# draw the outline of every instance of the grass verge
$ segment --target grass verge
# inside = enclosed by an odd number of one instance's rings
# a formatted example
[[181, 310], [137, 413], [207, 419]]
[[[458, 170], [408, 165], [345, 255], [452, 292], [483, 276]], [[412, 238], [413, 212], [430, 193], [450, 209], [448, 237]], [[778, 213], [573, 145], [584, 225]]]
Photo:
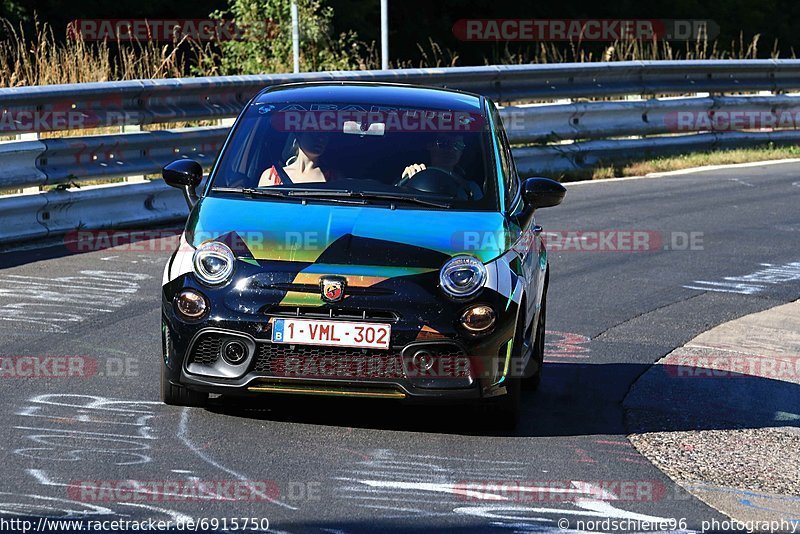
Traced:
[[693, 153], [638, 160], [634, 159], [607, 165], [601, 165], [592, 169], [584, 169], [547, 175], [562, 182], [586, 180], [596, 180], [620, 177], [641, 176], [651, 173], [662, 172], [705, 166], [743, 163], [800, 157], [800, 146], [784, 146], [764, 145], [766, 146]]

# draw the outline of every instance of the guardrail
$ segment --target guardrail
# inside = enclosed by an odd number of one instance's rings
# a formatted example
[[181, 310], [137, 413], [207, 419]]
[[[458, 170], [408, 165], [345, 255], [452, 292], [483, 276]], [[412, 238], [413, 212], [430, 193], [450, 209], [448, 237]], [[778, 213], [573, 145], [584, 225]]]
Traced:
[[186, 204], [181, 194], [160, 180], [151, 182], [121, 185], [109, 185], [93, 187], [87, 190], [54, 190], [38, 194], [20, 195], [0, 199], [0, 230], [1, 242], [10, 243], [66, 234], [73, 230], [84, 229], [135, 227], [145, 227], [184, 219], [187, 214]]
[[[502, 116], [515, 150], [515, 158], [521, 174], [556, 173], [627, 159], [634, 155], [647, 156], [766, 143], [793, 144], [800, 141], [796, 123], [786, 124], [785, 117], [800, 117], [800, 67], [800, 60], [720, 61], [675, 61], [496, 66], [384, 71], [337, 72], [133, 81], [0, 89], [0, 135], [39, 133], [223, 119], [236, 116], [249, 99], [263, 87], [281, 83], [336, 80], [387, 81], [451, 87], [485, 94], [503, 104]], [[208, 167], [214, 160], [228, 130], [219, 126], [18, 141], [0, 143], [0, 189], [31, 187], [157, 173], [166, 162], [188, 155]], [[179, 204], [180, 194], [155, 183], [52, 192], [0, 198], [0, 218], [16, 220], [0, 227], [0, 243], [64, 232], [74, 227], [94, 228], [174, 221], [185, 215]], [[759, 120], [721, 127], [710, 118], [744, 113]], [[112, 206], [126, 199], [130, 207], [112, 212]], [[67, 218], [48, 218], [52, 213], [71, 213]]]

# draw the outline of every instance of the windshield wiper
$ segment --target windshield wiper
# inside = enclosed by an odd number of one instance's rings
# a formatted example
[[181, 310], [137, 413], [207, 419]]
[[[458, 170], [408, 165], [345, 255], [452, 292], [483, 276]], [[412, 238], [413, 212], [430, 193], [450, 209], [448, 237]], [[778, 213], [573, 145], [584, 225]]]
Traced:
[[212, 192], [233, 193], [238, 193], [253, 196], [257, 195], [264, 196], [286, 197], [285, 191], [262, 189], [246, 188], [224, 187], [212, 187]]
[[451, 204], [439, 201], [423, 199], [415, 196], [375, 191], [358, 191], [338, 189], [310, 189], [285, 188], [277, 189], [272, 187], [268, 188], [236, 188], [214, 187], [212, 191], [241, 193], [253, 196], [271, 196], [285, 198], [299, 198], [306, 197], [334, 201], [342, 201], [342, 197], [362, 200], [361, 202], [355, 201], [349, 201], [363, 204], [370, 200], [383, 200], [413, 203], [426, 206], [444, 209], [450, 208]]
[[267, 196], [280, 198], [301, 197], [307, 196], [322, 200], [333, 202], [364, 205], [368, 202], [365, 200], [355, 199], [349, 200], [337, 198], [327, 198], [325, 197], [351, 196], [349, 195], [337, 195], [338, 191], [334, 190], [332, 195], [326, 195], [325, 192], [314, 190], [278, 189], [273, 187], [267, 188], [243, 188], [213, 187], [212, 191], [216, 192], [231, 193], [238, 193], [253, 196]]
[[348, 190], [332, 189], [295, 189], [287, 190], [288, 196], [301, 197], [352, 197], [356, 196], [353, 191]]
[[444, 209], [450, 208], [451, 204], [444, 202], [420, 198], [415, 196], [391, 193], [378, 192], [374, 191], [365, 191], [361, 192], [355, 192], [354, 195], [361, 198], [370, 199], [389, 200], [406, 202]]
[[415, 196], [375, 191], [367, 191], [312, 189], [295, 190], [287, 191], [287, 195], [301, 197], [319, 197], [323, 198], [327, 196], [334, 197], [345, 197], [358, 198], [368, 200], [384, 200], [406, 202], [445, 209], [452, 206], [447, 203], [423, 199]]

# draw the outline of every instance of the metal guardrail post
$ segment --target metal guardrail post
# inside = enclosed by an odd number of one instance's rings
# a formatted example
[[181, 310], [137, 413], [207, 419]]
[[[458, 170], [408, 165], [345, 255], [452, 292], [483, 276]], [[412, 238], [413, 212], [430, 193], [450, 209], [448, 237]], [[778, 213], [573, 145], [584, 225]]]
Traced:
[[[26, 141], [38, 141], [41, 135], [37, 132], [29, 132], [17, 135], [17, 140]], [[41, 191], [41, 187], [37, 185], [36, 186], [26, 187], [22, 187], [22, 194], [33, 194], [37, 193]]]
[[[139, 125], [123, 125], [120, 127], [121, 133], [126, 133], [141, 132], [143, 128]], [[146, 181], [144, 175], [129, 175], [124, 178], [125, 182], [134, 183], [141, 183]]]

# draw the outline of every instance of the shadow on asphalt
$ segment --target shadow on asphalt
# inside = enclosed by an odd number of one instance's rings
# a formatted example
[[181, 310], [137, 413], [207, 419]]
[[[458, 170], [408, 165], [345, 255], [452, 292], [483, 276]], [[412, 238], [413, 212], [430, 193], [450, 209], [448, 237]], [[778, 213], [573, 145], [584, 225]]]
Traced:
[[[64, 236], [34, 240], [29, 243], [17, 243], [0, 247], [0, 269], [15, 267], [31, 263], [102, 251], [150, 254], [157, 253], [167, 256], [177, 248], [179, 237], [183, 230], [182, 226], [171, 226], [161, 227], [92, 231], [76, 230]], [[27, 244], [32, 248], [24, 248]]]
[[[536, 392], [523, 392], [523, 408], [519, 426], [512, 432], [498, 430], [487, 423], [485, 415], [475, 406], [452, 404], [416, 405], [387, 400], [266, 396], [243, 399], [218, 399], [207, 409], [228, 416], [261, 420], [398, 431], [470, 435], [539, 436], [626, 435], [633, 432], [700, 430], [797, 426], [800, 415], [800, 385], [746, 375], [731, 375], [718, 377], [686, 376], [683, 369], [659, 365], [650, 369], [646, 383], [657, 385], [660, 390], [638, 389], [634, 403], [626, 402], [629, 424], [632, 413], [636, 429], [628, 428], [623, 402], [631, 384], [652, 366], [641, 364], [583, 364], [547, 363], [541, 386]], [[704, 391], [707, 402], [682, 404], [681, 399], [689, 399], [688, 390]]]

